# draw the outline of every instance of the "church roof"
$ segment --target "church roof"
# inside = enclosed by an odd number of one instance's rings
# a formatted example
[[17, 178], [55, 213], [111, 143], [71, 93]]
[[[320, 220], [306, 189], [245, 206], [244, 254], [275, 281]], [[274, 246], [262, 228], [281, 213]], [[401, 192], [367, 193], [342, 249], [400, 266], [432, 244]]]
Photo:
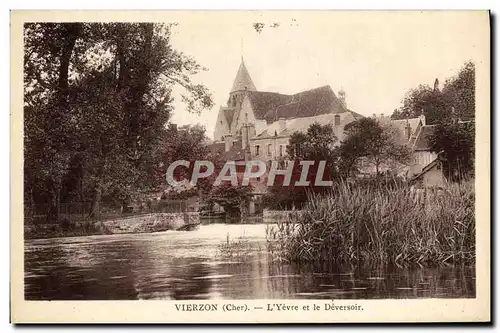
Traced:
[[335, 113], [340, 113], [348, 111], [342, 104], [333, 91], [329, 86], [324, 86], [305, 91], [292, 95], [286, 95], [277, 93], [253, 91], [248, 93], [249, 98], [253, 108], [254, 114], [257, 119], [263, 119], [270, 123], [282, 118], [288, 119], [297, 118], [310, 117], [324, 114]]
[[243, 60], [243, 58], [232, 86], [231, 92], [242, 91], [246, 90], [249, 91], [255, 91], [256, 89], [255, 85], [253, 84], [252, 80]]

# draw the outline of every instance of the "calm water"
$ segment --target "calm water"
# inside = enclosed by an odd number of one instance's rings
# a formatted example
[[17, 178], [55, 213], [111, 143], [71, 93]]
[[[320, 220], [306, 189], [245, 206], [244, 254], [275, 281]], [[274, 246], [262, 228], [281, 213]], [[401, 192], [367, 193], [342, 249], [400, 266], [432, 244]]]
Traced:
[[[265, 231], [266, 226], [262, 224], [211, 224], [201, 226], [198, 230], [185, 232], [170, 231], [151, 234], [91, 236], [27, 241], [25, 247], [25, 295], [28, 300], [49, 299], [53, 300], [102, 299], [243, 299], [286, 298], [333, 298], [337, 299], [360, 298], [366, 299], [383, 298], [452, 298], [475, 297], [475, 270], [471, 267], [448, 267], [405, 269], [390, 267], [361, 267], [301, 266], [271, 262], [266, 252]], [[244, 261], [228, 258], [219, 246], [226, 242], [228, 232], [231, 240], [244, 235], [252, 249]]]

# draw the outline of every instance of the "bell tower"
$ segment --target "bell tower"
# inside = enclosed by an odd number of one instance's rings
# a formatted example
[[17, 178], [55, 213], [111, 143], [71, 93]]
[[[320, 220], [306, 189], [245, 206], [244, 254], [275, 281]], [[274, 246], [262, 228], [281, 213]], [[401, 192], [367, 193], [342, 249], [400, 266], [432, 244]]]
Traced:
[[229, 98], [228, 103], [228, 107], [238, 107], [241, 103], [246, 92], [247, 91], [256, 91], [256, 88], [246, 67], [243, 57], [241, 59], [241, 63], [238, 70], [231, 89]]

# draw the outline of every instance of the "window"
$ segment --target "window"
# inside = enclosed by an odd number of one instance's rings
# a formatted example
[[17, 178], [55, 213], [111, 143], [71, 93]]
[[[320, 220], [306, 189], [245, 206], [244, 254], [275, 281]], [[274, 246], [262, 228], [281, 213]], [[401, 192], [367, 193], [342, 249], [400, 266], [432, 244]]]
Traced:
[[337, 125], [335, 126], [340, 125], [340, 115], [335, 115], [334, 118], [334, 124]]
[[280, 145], [279, 150], [279, 156], [282, 157], [283, 157], [283, 145]]
[[261, 146], [257, 145], [255, 147], [255, 155], [258, 156], [260, 155], [260, 147]]
[[272, 145], [270, 144], [268, 144], [267, 149], [267, 153], [268, 155], [272, 155]]

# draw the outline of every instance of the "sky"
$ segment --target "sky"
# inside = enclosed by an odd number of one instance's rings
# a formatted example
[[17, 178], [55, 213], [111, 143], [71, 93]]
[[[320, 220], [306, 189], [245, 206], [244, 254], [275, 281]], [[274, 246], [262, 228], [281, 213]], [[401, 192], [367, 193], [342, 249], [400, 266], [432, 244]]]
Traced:
[[[375, 113], [389, 115], [399, 106], [404, 95], [408, 90], [422, 84], [432, 85], [437, 77], [441, 83], [457, 73], [465, 61], [471, 60], [477, 62], [484, 58], [483, 36], [479, 27], [487, 22], [484, 12], [327, 12], [283, 12], [211, 12], [184, 16], [178, 15], [172, 20], [179, 24], [174, 28], [171, 42], [174, 48], [194, 58], [208, 70], [194, 76], [193, 81], [206, 85], [213, 94], [215, 105], [211, 110], [205, 110], [201, 115], [189, 114], [179, 98], [180, 89], [174, 89], [175, 109], [172, 121], [178, 124], [201, 124], [206, 127], [208, 136], [212, 137], [219, 106], [225, 105], [242, 56], [257, 90], [291, 94], [329, 84], [336, 94], [341, 88], [345, 91], [348, 108], [365, 116], [370, 116]], [[259, 34], [252, 25], [257, 21], [265, 26]]]

